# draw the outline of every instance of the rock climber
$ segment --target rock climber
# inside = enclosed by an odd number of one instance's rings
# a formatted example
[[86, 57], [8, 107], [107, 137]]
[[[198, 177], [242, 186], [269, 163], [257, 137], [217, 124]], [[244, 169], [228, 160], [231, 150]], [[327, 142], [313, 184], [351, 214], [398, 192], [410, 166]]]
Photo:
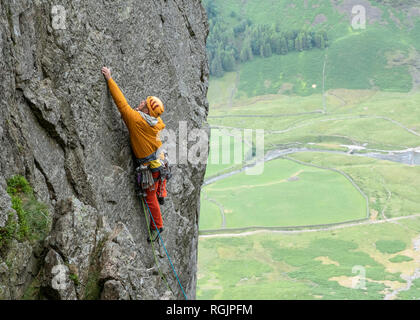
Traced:
[[163, 222], [159, 203], [163, 204], [163, 199], [167, 196], [166, 187], [166, 181], [169, 176], [167, 170], [168, 166], [164, 161], [164, 155], [160, 154], [157, 158], [156, 154], [162, 143], [159, 137], [159, 132], [165, 128], [165, 125], [160, 117], [164, 111], [164, 106], [161, 100], [157, 97], [151, 96], [141, 102], [136, 108], [132, 109], [127, 102], [123, 94], [111, 76], [111, 72], [109, 68], [103, 67], [102, 72], [108, 84], [109, 89], [115, 103], [129, 131], [131, 145], [136, 159], [137, 182], [141, 188], [143, 197], [147, 204], [154, 219], [150, 218], [150, 229], [151, 233], [147, 239], [148, 242], [154, 241], [158, 239], [158, 232], [163, 233]]

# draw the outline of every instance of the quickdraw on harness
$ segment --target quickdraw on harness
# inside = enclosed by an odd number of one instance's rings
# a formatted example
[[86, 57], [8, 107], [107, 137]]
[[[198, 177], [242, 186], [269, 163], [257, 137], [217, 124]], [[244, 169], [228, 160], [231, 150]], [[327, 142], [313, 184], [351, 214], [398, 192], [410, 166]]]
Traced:
[[154, 190], [154, 186], [155, 182], [152, 173], [150, 169], [147, 165], [141, 165], [136, 169], [137, 173], [137, 180], [138, 184], [143, 192], [143, 195], [145, 195], [145, 190], [150, 189]]
[[[171, 170], [169, 165], [167, 152], [162, 152], [158, 160], [155, 152], [147, 157], [140, 159], [136, 159], [136, 178], [138, 185], [141, 189], [143, 196], [146, 196], [146, 190], [149, 189], [154, 190], [155, 182], [160, 178], [159, 190], [157, 190], [158, 198], [160, 204], [163, 204], [166, 193], [165, 186], [166, 188], [166, 182], [172, 177]], [[160, 166], [156, 168], [150, 169], [150, 162], [157, 160], [160, 162]], [[159, 178], [153, 178], [153, 173], [159, 171], [160, 173]]]

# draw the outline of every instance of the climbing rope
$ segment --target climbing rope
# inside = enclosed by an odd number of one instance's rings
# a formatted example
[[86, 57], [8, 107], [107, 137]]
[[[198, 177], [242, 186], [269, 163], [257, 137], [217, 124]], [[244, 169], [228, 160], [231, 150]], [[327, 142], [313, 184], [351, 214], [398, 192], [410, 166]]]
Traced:
[[[167, 287], [172, 293], [175, 297], [175, 294], [171, 287], [170, 286], [166, 278], [163, 274], [159, 266], [159, 264], [156, 256], [155, 251], [154, 243], [152, 241], [152, 247], [155, 263], [158, 269], [159, 273], [161, 277], [164, 281]], [[143, 197], [141, 203], [142, 201], [143, 212], [144, 212], [148, 230], [149, 234], [149, 238], [151, 238], [151, 234], [149, 225], [148, 224], [147, 214], [146, 209], [144, 205], [144, 202]]]
[[[146, 201], [142, 197], [142, 201], [143, 209], [145, 213], [146, 223], [147, 221], [147, 215], [145, 210], [144, 205], [145, 204], [148, 210], [150, 216], [155, 228], [158, 233], [159, 238], [162, 244], [169, 261], [173, 271], [175, 275], [182, 292], [184, 296], [185, 300], [188, 300], [180, 281], [167, 250], [162, 239], [159, 231], [157, 227], [148, 205]], [[163, 275], [159, 267], [157, 260], [157, 258], [154, 251], [154, 246], [153, 241], [151, 241], [153, 249], [153, 252], [156, 264], [157, 265], [162, 278], [165, 280], [166, 284], [172, 293], [175, 295], [175, 294], [169, 285], [166, 279]], [[149, 235], [150, 240], [151, 236], [150, 227], [148, 227]]]

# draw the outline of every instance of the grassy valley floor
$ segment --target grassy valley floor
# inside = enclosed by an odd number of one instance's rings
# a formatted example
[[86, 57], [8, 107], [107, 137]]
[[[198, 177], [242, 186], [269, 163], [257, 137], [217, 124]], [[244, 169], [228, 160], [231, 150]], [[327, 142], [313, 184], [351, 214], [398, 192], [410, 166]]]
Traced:
[[[328, 33], [329, 45], [326, 50], [316, 49], [263, 58], [256, 56], [250, 61], [237, 65], [236, 71], [225, 73], [223, 77], [211, 79], [208, 95], [210, 106], [208, 121], [212, 129], [209, 160], [201, 200], [197, 295], [197, 299], [420, 299], [420, 111], [420, 18], [414, 11], [366, 0], [368, 19], [366, 28], [361, 30], [351, 29], [351, 7], [358, 1], [300, 1], [292, 3], [285, 0], [264, 1], [214, 0], [228, 27], [237, 26], [239, 17], [249, 18], [254, 24], [278, 24], [281, 30], [298, 29], [324, 30]], [[244, 169], [258, 152], [255, 138], [243, 135], [238, 138], [237, 133], [264, 129], [264, 151], [266, 155], [278, 154], [264, 163], [262, 175], [248, 175]], [[234, 157], [234, 153], [242, 155], [242, 162]]]

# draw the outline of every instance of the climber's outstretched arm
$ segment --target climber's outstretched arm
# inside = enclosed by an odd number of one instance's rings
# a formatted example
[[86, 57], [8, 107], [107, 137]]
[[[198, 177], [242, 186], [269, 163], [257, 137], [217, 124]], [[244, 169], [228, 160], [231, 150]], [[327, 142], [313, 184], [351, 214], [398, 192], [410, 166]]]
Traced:
[[112, 97], [125, 121], [129, 120], [132, 116], [136, 113], [129, 105], [123, 94], [116, 83], [115, 82], [112, 78], [110, 69], [106, 67], [102, 67], [102, 73], [107, 81]]

